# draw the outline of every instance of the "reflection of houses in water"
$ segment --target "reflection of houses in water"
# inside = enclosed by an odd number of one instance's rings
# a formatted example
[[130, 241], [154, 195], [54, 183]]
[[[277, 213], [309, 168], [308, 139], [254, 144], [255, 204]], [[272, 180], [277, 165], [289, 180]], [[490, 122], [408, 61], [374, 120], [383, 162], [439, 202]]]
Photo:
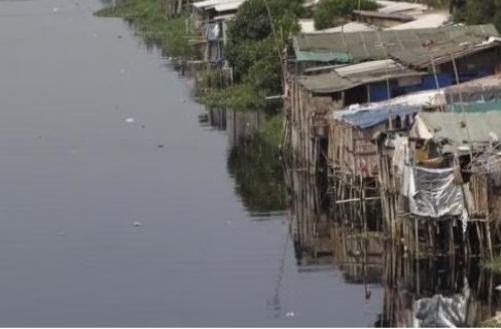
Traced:
[[262, 117], [259, 111], [243, 111], [231, 110], [227, 109], [226, 112], [226, 118], [228, 141], [228, 149], [230, 150], [244, 137], [250, 137], [253, 130], [259, 127], [259, 125], [262, 121]]
[[383, 248], [377, 236], [370, 238], [371, 234], [366, 232], [365, 236], [350, 227], [346, 227], [339, 223], [334, 223], [322, 209], [322, 202], [324, 198], [315, 182], [315, 178], [305, 172], [300, 172], [291, 169], [290, 173], [291, 199], [290, 214], [292, 235], [294, 240], [295, 252], [298, 263], [302, 266], [321, 263], [336, 266], [342, 271], [345, 279], [348, 283], [361, 284], [380, 283], [383, 265], [382, 260]]
[[224, 131], [226, 128], [226, 108], [216, 108], [206, 107], [206, 113], [199, 115], [199, 123], [203, 126], [209, 126], [215, 129]]
[[319, 210], [319, 197], [314, 178], [307, 174], [294, 171], [291, 172], [292, 177], [291, 182], [292, 186], [291, 191], [291, 204], [290, 211], [292, 235], [293, 235], [296, 257], [299, 264], [306, 264], [312, 262], [317, 262], [323, 256], [331, 256], [333, 251], [331, 231], [331, 224], [326, 214], [322, 214]]
[[451, 257], [421, 259], [417, 262], [399, 255], [387, 256], [387, 266], [385, 266], [384, 285], [384, 300], [383, 313], [380, 319], [376, 322], [376, 326], [419, 327], [468, 327], [477, 326], [482, 322], [495, 316], [501, 309], [501, 294], [494, 288], [501, 283], [501, 276], [495, 275], [490, 271], [481, 271], [477, 264], [460, 262]]
[[367, 284], [380, 283], [383, 271], [383, 247], [382, 243], [377, 235], [371, 236], [370, 234], [364, 235], [342, 225], [337, 224], [333, 226], [334, 238], [334, 252], [335, 264], [338, 265], [343, 272], [344, 277], [347, 282], [355, 284]]

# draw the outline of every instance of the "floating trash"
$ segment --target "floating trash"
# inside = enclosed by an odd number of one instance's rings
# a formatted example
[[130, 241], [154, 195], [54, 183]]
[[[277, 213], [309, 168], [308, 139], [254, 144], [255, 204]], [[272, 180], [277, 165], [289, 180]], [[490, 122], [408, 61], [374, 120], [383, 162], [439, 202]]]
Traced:
[[140, 127], [144, 129], [145, 127], [145, 125], [140, 125], [142, 126]]
[[133, 118], [128, 118], [124, 121], [127, 123], [131, 123], [135, 122], [135, 119]]
[[164, 148], [164, 145], [162, 144], [158, 144], [157, 147], [160, 148]]
[[232, 221], [228, 220], [226, 222], [225, 220], [225, 225], [231, 225], [232, 223]]
[[122, 37], [122, 35], [118, 35], [117, 38], [121, 39]]
[[294, 317], [295, 315], [295, 313], [293, 312], [288, 312], [288, 314], [287, 312], [285, 316], [288, 317]]
[[126, 72], [125, 69], [120, 69], [120, 73], [123, 74]]
[[97, 38], [97, 34], [95, 33], [93, 33], [92, 36], [93, 38]]
[[132, 225], [135, 227], [139, 227], [141, 224], [141, 223], [136, 221], [136, 223], [135, 221]]
[[53, 10], [54, 13], [56, 13], [60, 11], [61, 10], [57, 7], [54, 7]]
[[64, 236], [66, 233], [64, 231], [60, 231], [59, 234], [60, 236]]

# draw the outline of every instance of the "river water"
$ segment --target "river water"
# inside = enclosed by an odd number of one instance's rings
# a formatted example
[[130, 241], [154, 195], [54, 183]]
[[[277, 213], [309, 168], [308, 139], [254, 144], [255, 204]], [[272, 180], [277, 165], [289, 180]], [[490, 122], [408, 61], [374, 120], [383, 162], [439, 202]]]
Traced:
[[178, 78], [177, 73], [165, 67], [166, 60], [157, 51], [149, 51], [121, 19], [94, 18], [92, 13], [103, 5], [97, 0], [80, 1], [70, 0], [0, 1], [0, 184], [0, 208], [2, 212], [0, 235], [0, 326], [373, 326], [382, 307], [382, 289], [369, 283], [372, 298], [365, 300], [365, 285], [350, 281], [328, 257], [324, 265], [297, 260], [289, 223], [290, 214], [287, 209], [252, 209], [254, 193], [243, 193], [237, 175], [228, 173], [228, 144], [234, 136], [225, 131], [237, 129], [228, 119], [223, 130], [200, 125], [199, 117], [206, 109], [190, 100], [191, 80]]

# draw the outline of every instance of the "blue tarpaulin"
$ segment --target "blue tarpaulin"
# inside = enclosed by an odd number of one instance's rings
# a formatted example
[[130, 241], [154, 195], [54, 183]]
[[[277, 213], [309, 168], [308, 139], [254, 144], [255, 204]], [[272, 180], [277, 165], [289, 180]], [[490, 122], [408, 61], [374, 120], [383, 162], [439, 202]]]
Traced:
[[351, 125], [364, 129], [378, 125], [386, 121], [390, 118], [395, 119], [399, 115], [403, 121], [406, 115], [412, 115], [418, 112], [422, 108], [419, 106], [405, 104], [393, 105], [391, 106], [386, 104], [384, 105], [357, 108], [359, 109], [338, 111], [333, 113], [333, 118], [336, 120], [343, 121]]

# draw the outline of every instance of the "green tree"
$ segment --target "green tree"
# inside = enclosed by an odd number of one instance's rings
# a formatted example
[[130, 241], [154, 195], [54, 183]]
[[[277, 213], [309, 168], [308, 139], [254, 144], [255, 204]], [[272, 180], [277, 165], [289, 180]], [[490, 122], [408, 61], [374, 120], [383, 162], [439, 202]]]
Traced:
[[480, 24], [491, 23], [495, 25], [499, 31], [501, 28], [501, 0], [467, 0], [464, 6], [463, 6], [455, 13], [454, 18], [454, 22], [462, 22], [468, 24]]
[[[313, 17], [314, 19], [315, 29], [320, 30], [330, 28], [341, 24], [346, 17], [359, 8], [359, 1], [353, 0], [321, 0], [318, 5]], [[367, 0], [360, 0], [360, 10], [374, 10], [378, 7], [375, 2]]]
[[[233, 68], [235, 81], [252, 85], [257, 89], [262, 90], [267, 94], [281, 92], [281, 66], [279, 50], [284, 48], [291, 33], [299, 32], [298, 18], [303, 12], [302, 0], [248, 0], [239, 9], [234, 20], [228, 25], [228, 43], [225, 50], [225, 56]], [[270, 13], [268, 13], [267, 4], [269, 7]]]

